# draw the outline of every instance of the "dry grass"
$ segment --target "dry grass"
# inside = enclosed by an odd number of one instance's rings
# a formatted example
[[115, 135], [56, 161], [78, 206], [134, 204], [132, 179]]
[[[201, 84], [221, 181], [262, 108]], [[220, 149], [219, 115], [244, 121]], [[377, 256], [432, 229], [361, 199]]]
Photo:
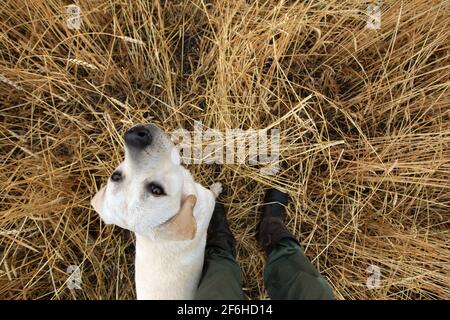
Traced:
[[[244, 274], [245, 290], [250, 298], [267, 298], [262, 282], [263, 257], [254, 239], [258, 208], [266, 188], [273, 185], [290, 193], [289, 226], [302, 242], [308, 256], [331, 283], [338, 299], [449, 299], [450, 124], [450, 10], [448, 1], [383, 1], [382, 28], [378, 31], [367, 29], [366, 2], [346, 0], [264, 1], [200, 1], [88, 0], [76, 2], [82, 10], [83, 25], [79, 31], [66, 28], [65, 2], [50, 0], [0, 0], [0, 299], [134, 299], [133, 237], [129, 232], [103, 225], [88, 201], [122, 158], [122, 137], [125, 130], [134, 123], [154, 122], [168, 131], [182, 127], [190, 129], [196, 119], [212, 129], [278, 127], [281, 132], [281, 161], [283, 168], [275, 177], [263, 176], [257, 167], [246, 165], [190, 165], [190, 169], [199, 181], [207, 185], [217, 177], [227, 188], [223, 201], [229, 209], [230, 223], [239, 243], [238, 260]], [[81, 265], [83, 290], [67, 290], [68, 265]], [[381, 288], [371, 290], [366, 287], [368, 265], [381, 267]]]

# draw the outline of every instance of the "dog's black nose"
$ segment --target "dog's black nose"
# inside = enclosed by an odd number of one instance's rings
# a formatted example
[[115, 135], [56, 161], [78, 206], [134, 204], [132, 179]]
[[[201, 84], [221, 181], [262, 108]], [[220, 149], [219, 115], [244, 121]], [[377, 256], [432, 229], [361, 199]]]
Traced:
[[142, 149], [150, 145], [152, 141], [152, 136], [150, 130], [144, 125], [136, 125], [130, 129], [126, 132], [124, 137], [125, 141], [126, 146]]

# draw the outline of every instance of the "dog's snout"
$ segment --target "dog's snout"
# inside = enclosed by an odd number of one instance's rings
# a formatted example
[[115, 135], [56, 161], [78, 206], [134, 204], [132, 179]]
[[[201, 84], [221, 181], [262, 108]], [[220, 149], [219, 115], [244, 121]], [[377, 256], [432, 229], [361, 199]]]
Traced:
[[144, 125], [138, 125], [133, 127], [126, 132], [124, 137], [126, 145], [130, 147], [142, 149], [150, 145], [152, 141], [152, 136], [150, 130]]

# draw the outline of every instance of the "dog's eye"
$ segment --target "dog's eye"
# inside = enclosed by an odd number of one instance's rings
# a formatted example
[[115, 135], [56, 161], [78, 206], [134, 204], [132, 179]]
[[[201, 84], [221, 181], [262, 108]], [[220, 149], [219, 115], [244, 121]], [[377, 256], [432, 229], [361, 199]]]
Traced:
[[148, 191], [152, 194], [156, 196], [160, 196], [165, 195], [164, 189], [162, 187], [155, 183], [149, 183], [147, 186]]
[[119, 171], [115, 171], [111, 176], [111, 180], [114, 182], [118, 182], [122, 180], [123, 176], [122, 178], [122, 173]]

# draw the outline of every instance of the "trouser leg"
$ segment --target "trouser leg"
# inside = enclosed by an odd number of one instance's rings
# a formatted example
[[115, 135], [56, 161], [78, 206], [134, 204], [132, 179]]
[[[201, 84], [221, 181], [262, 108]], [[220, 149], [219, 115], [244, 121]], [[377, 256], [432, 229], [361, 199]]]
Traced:
[[275, 246], [268, 258], [264, 273], [265, 285], [270, 297], [274, 299], [305, 300], [329, 300], [334, 298], [332, 288], [328, 283], [317, 271], [306, 256], [300, 246], [294, 241], [290, 239], [281, 239]]
[[234, 257], [229, 251], [214, 246], [208, 247], [207, 245], [205, 253], [205, 258], [202, 276], [199, 285], [195, 298], [198, 300], [213, 300], [217, 299], [230, 300], [242, 300], [247, 298], [242, 290], [242, 279], [239, 267]]

